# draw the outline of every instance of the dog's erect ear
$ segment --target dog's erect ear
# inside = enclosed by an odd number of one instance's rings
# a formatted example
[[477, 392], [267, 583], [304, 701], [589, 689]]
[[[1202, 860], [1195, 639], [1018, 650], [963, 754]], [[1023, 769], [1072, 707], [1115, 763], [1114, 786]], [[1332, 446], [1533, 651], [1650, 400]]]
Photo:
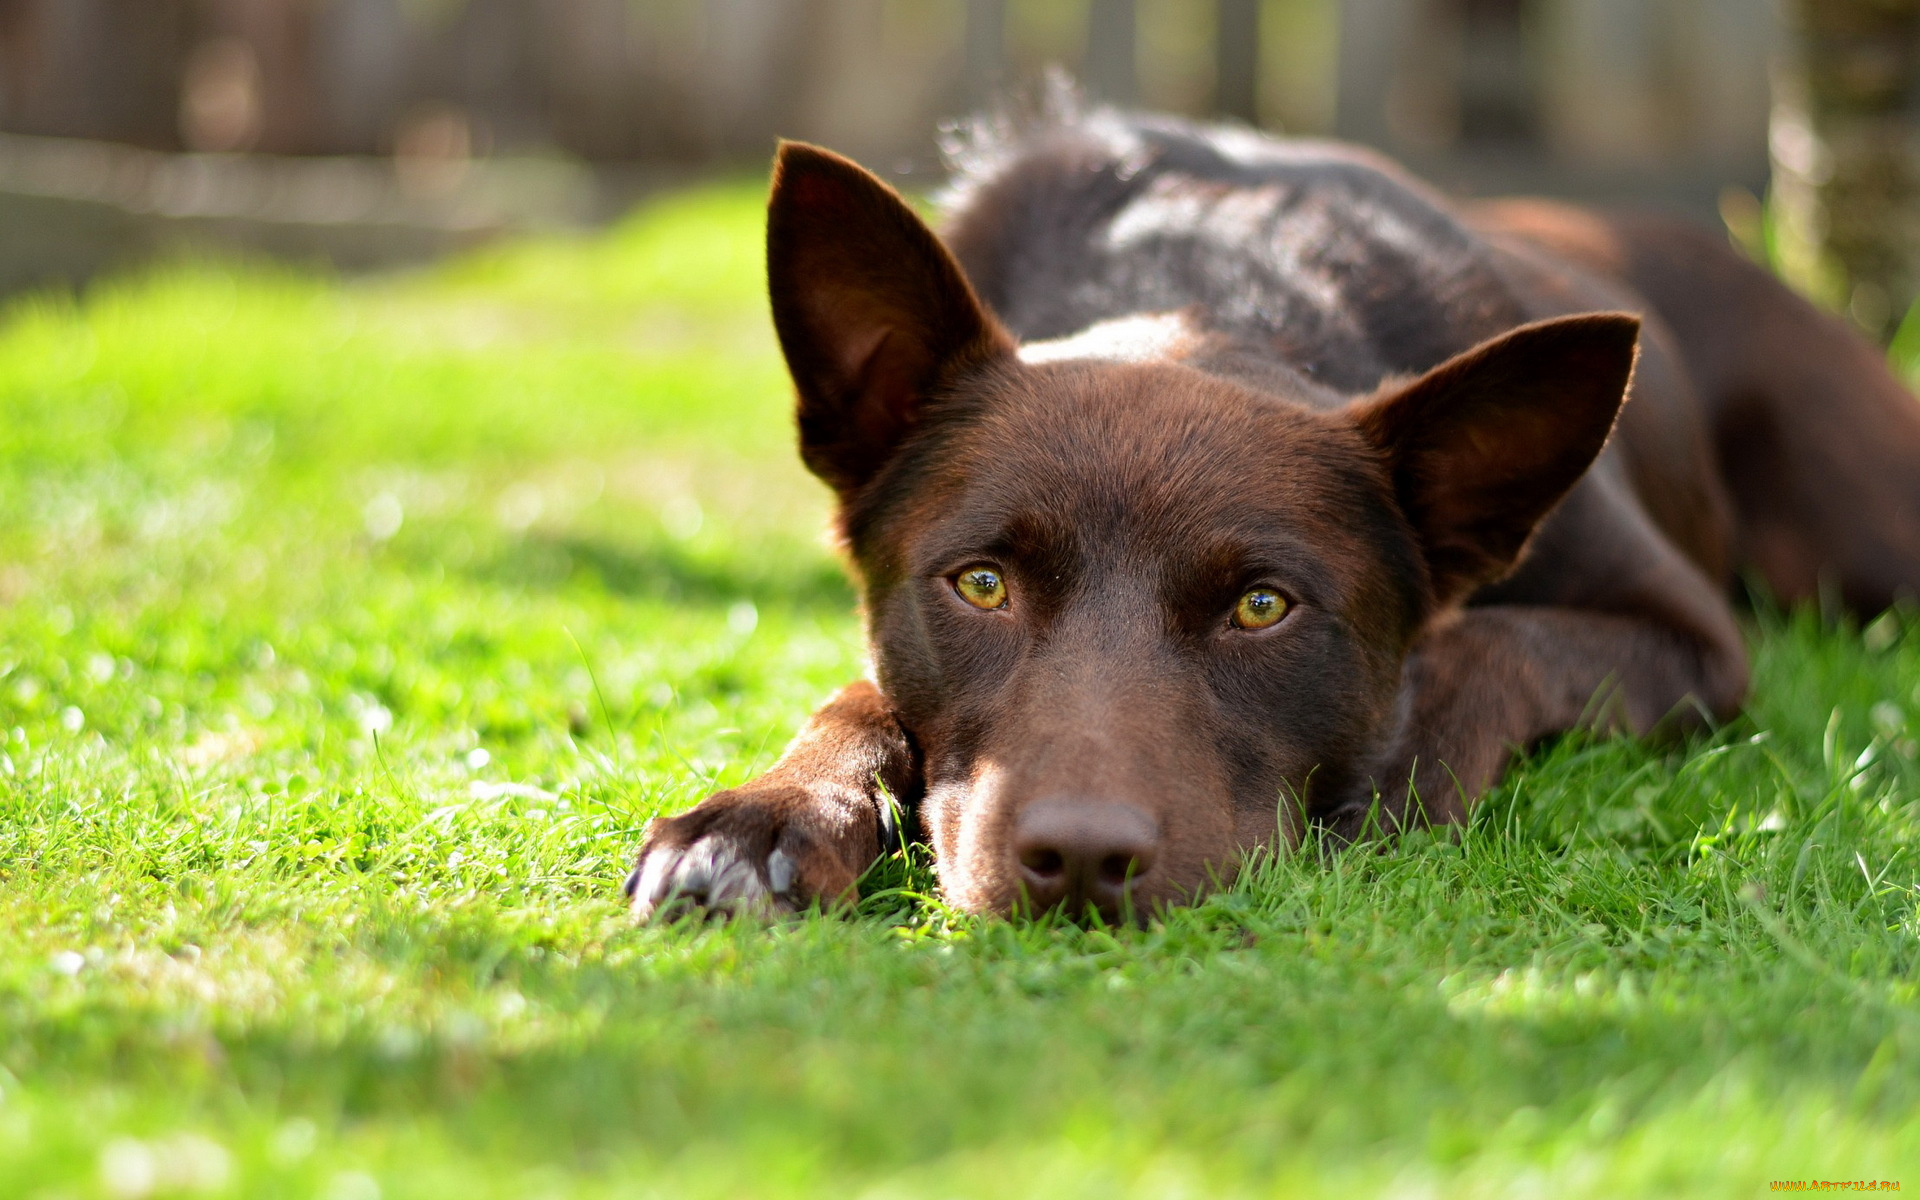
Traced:
[[891, 187], [849, 160], [812, 146], [784, 142], [777, 158], [768, 215], [768, 273], [774, 323], [798, 394], [798, 420], [802, 455], [809, 468], [847, 497], [877, 472], [913, 425], [925, 395], [957, 371], [1012, 352], [1014, 343], [982, 305], [949, 251]]
[[1438, 604], [1451, 602], [1510, 570], [1537, 524], [1585, 473], [1607, 440], [1623, 402], [1635, 360], [1640, 319], [1624, 313], [1595, 313], [1533, 323], [1488, 341], [1445, 362], [1409, 384], [1398, 385], [1355, 405], [1351, 411], [1363, 434], [1385, 454], [1398, 500], [1422, 544]]

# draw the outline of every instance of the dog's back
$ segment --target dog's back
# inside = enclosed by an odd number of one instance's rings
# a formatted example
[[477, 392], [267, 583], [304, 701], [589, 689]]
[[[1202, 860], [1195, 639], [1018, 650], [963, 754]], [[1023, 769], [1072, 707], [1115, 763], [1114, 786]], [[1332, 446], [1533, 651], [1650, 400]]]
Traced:
[[1417, 372], [1528, 318], [1509, 294], [1488, 246], [1420, 184], [1383, 159], [1338, 143], [1274, 140], [1242, 130], [1099, 110], [1082, 114], [1067, 107], [1017, 130], [981, 124], [955, 155], [962, 172], [950, 205], [947, 240], [983, 298], [1015, 334], [1026, 340], [1054, 339], [1130, 314], [1204, 308], [1209, 329], [1255, 346], [1337, 392], [1365, 392], [1387, 376]]

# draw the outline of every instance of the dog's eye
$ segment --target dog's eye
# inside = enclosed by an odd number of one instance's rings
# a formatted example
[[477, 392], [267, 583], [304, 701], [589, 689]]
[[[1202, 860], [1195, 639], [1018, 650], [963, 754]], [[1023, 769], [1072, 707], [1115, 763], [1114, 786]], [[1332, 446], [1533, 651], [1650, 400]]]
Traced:
[[1279, 622], [1286, 614], [1290, 607], [1289, 601], [1277, 591], [1267, 588], [1256, 588], [1246, 593], [1239, 599], [1232, 616], [1232, 623], [1241, 629], [1258, 630], [1268, 628]]
[[956, 591], [970, 605], [983, 610], [992, 610], [1005, 607], [1008, 601], [1008, 592], [1004, 579], [997, 571], [986, 567], [973, 567], [963, 571], [952, 581]]

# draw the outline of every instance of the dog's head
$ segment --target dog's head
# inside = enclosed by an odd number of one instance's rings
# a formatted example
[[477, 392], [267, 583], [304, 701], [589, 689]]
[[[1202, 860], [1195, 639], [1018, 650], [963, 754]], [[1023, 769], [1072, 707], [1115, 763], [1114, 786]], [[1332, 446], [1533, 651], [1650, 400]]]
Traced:
[[1090, 904], [1111, 915], [1185, 900], [1232, 872], [1247, 848], [1298, 839], [1308, 807], [1370, 787], [1372, 760], [1394, 727], [1403, 659], [1423, 624], [1511, 566], [1536, 524], [1589, 467], [1612, 427], [1631, 369], [1637, 326], [1630, 316], [1596, 315], [1528, 326], [1471, 350], [1417, 379], [1347, 403], [1310, 405], [1172, 362], [1024, 361], [941, 242], [889, 188], [854, 164], [813, 147], [785, 146], [777, 168], [767, 231], [774, 322], [796, 386], [802, 457], [838, 493], [840, 529], [860, 577], [877, 679], [923, 752], [923, 815], [948, 900], [973, 911]]

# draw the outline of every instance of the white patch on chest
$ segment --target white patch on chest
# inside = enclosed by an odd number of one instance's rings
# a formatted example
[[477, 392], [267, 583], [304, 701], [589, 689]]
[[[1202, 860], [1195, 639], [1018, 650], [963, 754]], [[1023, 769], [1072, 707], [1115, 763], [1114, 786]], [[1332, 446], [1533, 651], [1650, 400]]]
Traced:
[[1018, 350], [1019, 358], [1030, 365], [1080, 359], [1134, 363], [1178, 360], [1190, 351], [1196, 340], [1196, 332], [1180, 311], [1150, 314], [1137, 314], [1101, 322], [1062, 338], [1024, 344]]

